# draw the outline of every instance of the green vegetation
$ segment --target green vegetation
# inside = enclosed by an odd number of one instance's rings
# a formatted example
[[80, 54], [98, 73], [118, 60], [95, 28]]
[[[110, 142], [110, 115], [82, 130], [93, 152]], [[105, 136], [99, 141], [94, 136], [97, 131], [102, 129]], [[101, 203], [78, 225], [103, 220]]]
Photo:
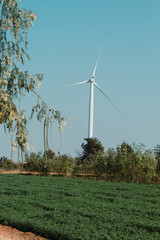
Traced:
[[3, 156], [3, 157], [0, 158], [0, 169], [7, 170], [12, 170], [17, 168], [16, 164], [14, 162], [7, 158]]
[[85, 145], [83, 142], [81, 146], [83, 150], [82, 155], [80, 158], [80, 162], [83, 163], [86, 158], [90, 155], [93, 155], [97, 153], [104, 153], [104, 148], [100, 141], [96, 138], [85, 138], [84, 140], [86, 141]]
[[14, 227], [24, 231], [31, 231], [49, 239], [64, 240], [129, 240], [156, 240], [160, 239], [160, 227], [159, 223], [160, 215], [160, 185], [152, 185], [117, 183], [113, 183], [89, 180], [47, 176], [46, 177], [38, 176], [10, 175], [0, 175], [0, 223]]
[[84, 161], [82, 165], [82, 170], [86, 173], [92, 173], [97, 176], [103, 177], [107, 180], [118, 181], [132, 182], [143, 183], [148, 183], [156, 180], [156, 174], [157, 162], [151, 150], [143, 150], [142, 146], [131, 146], [124, 142], [115, 149], [110, 148], [105, 152], [98, 152], [94, 154], [90, 154]]
[[160, 149], [158, 144], [153, 151], [145, 149], [143, 145], [137, 145], [133, 144], [132, 146], [124, 142], [120, 145], [115, 148], [109, 148], [106, 152], [100, 142], [96, 139], [84, 139], [88, 142], [86, 144], [82, 144], [83, 151], [80, 157], [73, 158], [65, 154], [56, 156], [52, 150], [47, 150], [44, 154], [40, 153], [26, 153], [25, 158], [24, 164], [14, 164], [12, 161], [8, 160], [4, 157], [0, 158], [0, 167], [6, 170], [10, 169], [17, 168], [23, 169], [30, 172], [39, 172], [40, 174], [47, 175], [51, 173], [61, 174], [65, 175], [69, 175], [102, 179], [108, 181], [120, 182], [119, 181], [135, 183], [150, 183], [160, 181]]
[[42, 174], [46, 175], [50, 173], [50, 172], [54, 172], [60, 174], [65, 174], [72, 173], [75, 166], [75, 159], [68, 156], [64, 154], [65, 155], [59, 155], [55, 157], [51, 158], [47, 158], [39, 152], [38, 154], [32, 153], [30, 155], [26, 153], [25, 158], [25, 164], [24, 166], [25, 170], [32, 172], [39, 172]]
[[155, 158], [157, 162], [156, 172], [159, 178], [160, 176], [160, 145], [156, 145], [155, 150], [154, 148]]

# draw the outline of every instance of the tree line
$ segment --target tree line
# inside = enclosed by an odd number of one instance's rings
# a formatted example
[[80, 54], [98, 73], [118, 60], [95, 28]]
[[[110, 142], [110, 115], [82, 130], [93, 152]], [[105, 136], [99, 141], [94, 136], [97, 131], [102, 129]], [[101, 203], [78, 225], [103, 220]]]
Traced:
[[55, 155], [53, 151], [49, 150], [44, 153], [25, 153], [25, 159], [24, 164], [16, 164], [4, 157], [0, 158], [0, 168], [6, 169], [11, 168], [15, 168], [19, 167], [24, 170], [31, 172], [38, 172], [42, 174], [48, 174], [51, 172], [58, 174], [78, 176], [87, 177], [93, 177], [107, 180], [108, 181], [122, 181], [136, 183], [149, 183], [158, 181], [160, 177], [160, 145], [157, 145], [153, 150], [145, 149], [143, 144], [136, 145], [136, 144], [129, 145], [128, 143], [124, 142], [120, 145], [115, 148], [108, 148], [106, 152], [103, 146], [99, 140], [95, 138], [86, 138], [84, 143], [81, 145], [82, 149], [82, 153], [77, 157], [74, 158], [65, 154], [61, 155]]

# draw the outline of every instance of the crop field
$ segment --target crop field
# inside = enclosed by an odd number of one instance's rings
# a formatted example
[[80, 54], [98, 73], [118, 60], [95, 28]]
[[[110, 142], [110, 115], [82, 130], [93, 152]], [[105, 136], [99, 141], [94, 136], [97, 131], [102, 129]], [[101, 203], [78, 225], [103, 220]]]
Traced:
[[160, 185], [147, 185], [103, 182], [99, 181], [47, 176], [48, 177], [36, 176], [12, 175], [6, 175], [0, 174], [0, 223], [14, 227], [23, 231], [31, 231], [49, 239], [62, 240], [139, 240], [153, 240], [160, 239]]

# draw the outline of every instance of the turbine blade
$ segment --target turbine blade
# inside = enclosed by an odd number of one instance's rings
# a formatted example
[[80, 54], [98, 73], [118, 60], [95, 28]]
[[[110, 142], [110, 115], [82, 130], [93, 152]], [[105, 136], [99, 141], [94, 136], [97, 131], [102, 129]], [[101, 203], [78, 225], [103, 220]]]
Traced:
[[101, 89], [94, 81], [94, 84], [97, 88], [108, 100], [113, 106], [121, 115], [123, 117], [122, 113], [121, 112], [118, 108], [110, 99]]
[[62, 87], [61, 90], [63, 88], [67, 88], [73, 86], [84, 84], [89, 82], [89, 80], [85, 81], [84, 81], [72, 84]]
[[96, 70], [99, 60], [101, 54], [101, 50], [102, 50], [101, 48], [96, 62], [95, 67], [93, 71], [92, 78], [94, 78]]
[[91, 80], [86, 80], [88, 81], [84, 81], [73, 84], [68, 85], [60, 88], [56, 88], [55, 90], [41, 91], [39, 92], [41, 93], [54, 92], [57, 90], [63, 89], [66, 88], [73, 86], [84, 84], [89, 82]]

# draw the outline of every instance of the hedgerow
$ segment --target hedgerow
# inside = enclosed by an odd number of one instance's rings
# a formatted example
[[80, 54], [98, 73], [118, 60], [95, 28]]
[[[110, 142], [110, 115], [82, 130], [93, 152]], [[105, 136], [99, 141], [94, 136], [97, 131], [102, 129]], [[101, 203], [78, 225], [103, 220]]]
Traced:
[[151, 150], [146, 149], [141, 145], [135, 145], [131, 146], [124, 142], [121, 145], [116, 147], [116, 149], [110, 147], [106, 152], [102, 151], [96, 151], [93, 153], [88, 154], [86, 158], [79, 164], [76, 170], [84, 174], [91, 174], [96, 177], [100, 177], [107, 180], [116, 181], [122, 181], [136, 183], [150, 183], [158, 179], [159, 173], [159, 162], [158, 158], [156, 158]]
[[[158, 144], [155, 150], [155, 154], [153, 151], [146, 149], [141, 145], [130, 145], [124, 142], [120, 145], [115, 148], [110, 148], [106, 151], [102, 151], [101, 147], [94, 148], [94, 141], [89, 144], [89, 147], [85, 147], [87, 148], [87, 154], [85, 150], [85, 158], [79, 157], [73, 158], [65, 154], [56, 156], [51, 150], [43, 154], [41, 152], [37, 153], [25, 153], [25, 164], [19, 166], [30, 172], [38, 172], [45, 175], [49, 174], [51, 172], [61, 175], [72, 175], [84, 177], [91, 177], [103, 179], [109, 181], [119, 181], [137, 183], [150, 183], [155, 182], [160, 180], [160, 148]], [[2, 165], [0, 161], [0, 167], [5, 169], [10, 168], [12, 161]]]

